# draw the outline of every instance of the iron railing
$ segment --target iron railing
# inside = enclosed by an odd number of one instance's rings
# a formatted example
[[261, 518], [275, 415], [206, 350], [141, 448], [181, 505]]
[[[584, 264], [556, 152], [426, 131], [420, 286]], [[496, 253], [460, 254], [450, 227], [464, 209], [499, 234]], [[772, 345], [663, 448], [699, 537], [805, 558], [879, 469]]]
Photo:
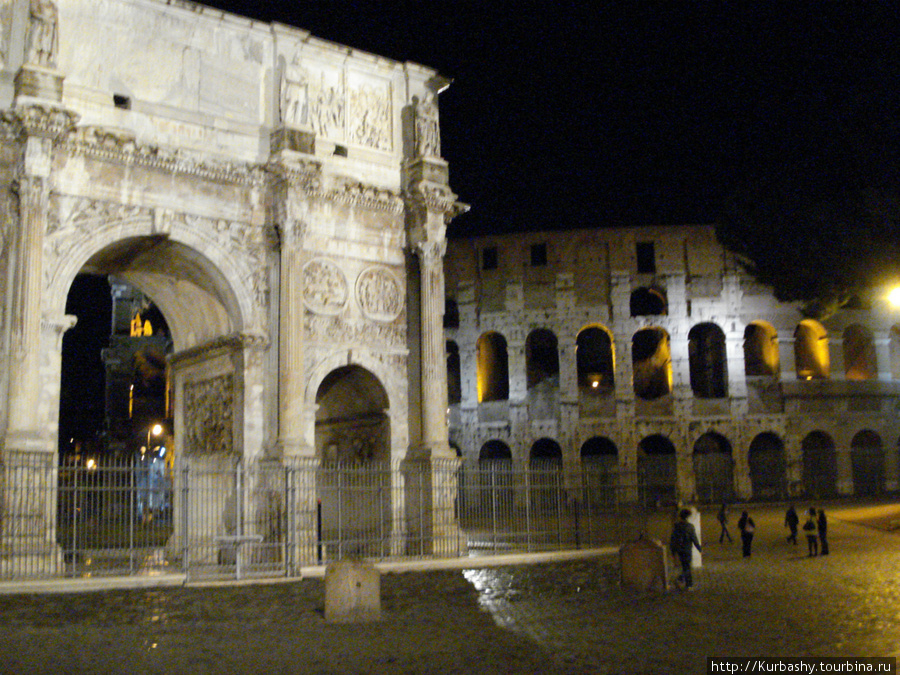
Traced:
[[9, 454], [0, 463], [2, 506], [0, 513], [0, 578], [61, 577], [182, 573], [194, 578], [298, 576], [304, 567], [347, 558], [394, 560], [577, 548], [622, 543], [644, 530], [649, 508], [670, 508], [675, 502], [674, 484], [653, 481], [666, 472], [630, 473], [620, 471], [614, 463], [585, 461], [572, 472], [558, 462], [531, 462], [526, 468], [503, 460], [465, 464], [455, 460], [329, 463], [313, 459], [242, 461], [231, 454], [185, 457], [172, 466], [160, 458], [57, 466], [53, 456]]

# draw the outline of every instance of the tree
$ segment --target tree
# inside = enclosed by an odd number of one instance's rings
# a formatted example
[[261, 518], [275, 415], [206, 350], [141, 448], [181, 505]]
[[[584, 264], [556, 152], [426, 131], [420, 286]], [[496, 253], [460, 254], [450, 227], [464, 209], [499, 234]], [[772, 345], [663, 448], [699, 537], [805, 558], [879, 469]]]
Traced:
[[900, 196], [892, 189], [816, 186], [804, 185], [800, 181], [766, 182], [756, 181], [742, 186], [725, 201], [717, 228], [719, 242], [736, 255], [742, 266], [760, 282], [771, 286], [778, 300], [802, 302], [801, 310], [807, 317], [824, 318], [861, 295], [867, 289], [900, 281]]

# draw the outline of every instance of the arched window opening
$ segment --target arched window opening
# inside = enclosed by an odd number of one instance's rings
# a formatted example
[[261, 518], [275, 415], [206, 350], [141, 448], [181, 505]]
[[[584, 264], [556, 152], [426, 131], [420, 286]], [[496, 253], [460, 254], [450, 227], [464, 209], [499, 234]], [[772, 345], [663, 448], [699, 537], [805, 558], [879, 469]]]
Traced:
[[530, 450], [529, 463], [532, 507], [538, 515], [547, 515], [557, 512], [562, 503], [562, 453], [560, 447], [556, 441], [546, 438], [542, 438], [535, 442]]
[[632, 317], [643, 316], [655, 316], [667, 314], [667, 300], [665, 294], [662, 290], [653, 287], [647, 288], [641, 287], [632, 292], [630, 299], [630, 313]]
[[827, 333], [822, 325], [816, 321], [807, 319], [800, 322], [795, 331], [795, 357], [797, 378], [802, 380], [825, 379], [829, 376], [830, 366]]
[[877, 378], [877, 367], [876, 354], [873, 333], [867, 328], [858, 324], [854, 324], [847, 327], [843, 333], [843, 347], [845, 371], [847, 380], [868, 380]]
[[638, 445], [638, 482], [641, 500], [645, 505], [658, 506], [676, 503], [676, 453], [674, 445], [667, 437], [658, 434], [645, 437]]
[[558, 386], [559, 368], [559, 359], [557, 338], [552, 331], [545, 329], [536, 329], [530, 333], [526, 341], [526, 353], [527, 387], [530, 390], [544, 382], [548, 386]]
[[481, 403], [493, 401], [507, 400], [509, 395], [508, 358], [506, 339], [500, 334], [495, 332], [483, 334], [479, 339], [476, 346], [478, 401]]
[[744, 352], [745, 374], [749, 377], [778, 377], [780, 370], [780, 361], [777, 332], [770, 324], [758, 320], [747, 325], [744, 332]]
[[484, 444], [479, 453], [478, 467], [477, 492], [476, 502], [481, 505], [481, 513], [489, 513], [493, 517], [506, 517], [512, 513], [513, 505], [513, 472], [512, 455], [508, 446], [500, 440], [495, 439]]
[[447, 297], [445, 299], [445, 307], [443, 321], [443, 327], [446, 329], [458, 329], [460, 324], [459, 312], [457, 303], [453, 298]]
[[447, 356], [447, 371], [448, 403], [451, 405], [459, 404], [461, 400], [461, 370], [459, 349], [455, 342], [449, 340], [446, 344]]
[[725, 336], [721, 328], [711, 322], [695, 325], [689, 332], [689, 349], [690, 383], [694, 395], [699, 398], [724, 398], [727, 394], [727, 362]]
[[884, 477], [885, 456], [881, 437], [875, 432], [868, 430], [863, 430], [856, 434], [851, 441], [851, 463], [854, 488], [854, 493], [858, 495], [874, 495], [881, 494], [885, 490]]
[[672, 388], [672, 376], [669, 337], [665, 330], [658, 328], [647, 328], [636, 332], [632, 338], [633, 376], [634, 390], [637, 396], [646, 400], [654, 400], [670, 393]]
[[618, 476], [618, 450], [616, 446], [610, 439], [603, 437], [592, 437], [582, 445], [580, 453], [582, 467], [584, 502], [596, 506], [612, 506], [622, 501], [618, 494], [619, 485]]
[[611, 336], [607, 330], [598, 326], [590, 326], [579, 332], [576, 341], [576, 361], [579, 389], [582, 394], [596, 394], [608, 392], [614, 387], [614, 360]]
[[803, 481], [807, 495], [815, 498], [836, 496], [836, 482], [837, 470], [836, 455], [834, 443], [829, 435], [820, 431], [813, 431], [803, 439], [801, 446], [803, 462]]
[[759, 500], [779, 499], [787, 496], [786, 481], [786, 461], [783, 441], [773, 432], [764, 432], [756, 436], [749, 445], [748, 456], [752, 494], [753, 498]]
[[695, 443], [693, 451], [693, 463], [697, 496], [700, 501], [706, 503], [719, 503], [733, 499], [733, 462], [731, 445], [725, 437], [713, 432], [708, 432], [700, 437]]

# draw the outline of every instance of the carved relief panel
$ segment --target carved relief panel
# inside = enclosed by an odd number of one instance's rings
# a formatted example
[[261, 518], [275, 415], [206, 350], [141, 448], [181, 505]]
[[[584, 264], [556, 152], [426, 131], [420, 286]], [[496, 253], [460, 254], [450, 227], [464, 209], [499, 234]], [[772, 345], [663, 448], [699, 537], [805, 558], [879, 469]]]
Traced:
[[331, 260], [324, 258], [316, 258], [306, 263], [303, 269], [303, 299], [306, 306], [312, 311], [318, 314], [333, 315], [341, 312], [347, 303], [348, 295], [348, 284], [341, 269]]
[[370, 319], [381, 322], [392, 322], [399, 316], [403, 308], [403, 297], [399, 280], [388, 268], [380, 266], [366, 268], [359, 276], [356, 283], [356, 297], [363, 315]]
[[184, 393], [185, 453], [194, 455], [229, 454], [234, 450], [233, 434], [234, 416], [234, 375], [229, 373], [206, 380], [184, 384]]

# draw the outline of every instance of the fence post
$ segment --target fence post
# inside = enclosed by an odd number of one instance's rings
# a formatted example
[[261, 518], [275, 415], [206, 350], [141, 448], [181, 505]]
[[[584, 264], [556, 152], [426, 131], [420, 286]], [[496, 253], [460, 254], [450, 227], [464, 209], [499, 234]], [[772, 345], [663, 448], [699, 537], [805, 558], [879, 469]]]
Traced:
[[186, 460], [181, 470], [182, 476], [182, 544], [182, 565], [184, 574], [187, 578], [189, 571], [189, 503], [189, 468]]
[[494, 462], [490, 462], [491, 491], [492, 519], [492, 534], [493, 552], [497, 553], [497, 501], [496, 478], [496, 467]]
[[557, 545], [560, 549], [562, 546], [562, 486], [561, 484], [562, 470], [554, 470], [556, 505], [557, 537]]
[[73, 485], [73, 501], [72, 524], [72, 573], [74, 573], [77, 561], [77, 536], [78, 520], [79, 498], [79, 468], [77, 462], [73, 469], [74, 476]]
[[532, 552], [532, 520], [531, 516], [532, 494], [533, 488], [531, 478], [531, 468], [530, 464], [525, 467], [524, 473], [525, 493], [526, 525], [526, 551]]
[[135, 520], [134, 505], [136, 497], [135, 492], [135, 478], [134, 474], [135, 468], [135, 458], [132, 456], [129, 468], [129, 509], [128, 513], [129, 525], [129, 571], [134, 574], [134, 560], [135, 556], [134, 535]]

